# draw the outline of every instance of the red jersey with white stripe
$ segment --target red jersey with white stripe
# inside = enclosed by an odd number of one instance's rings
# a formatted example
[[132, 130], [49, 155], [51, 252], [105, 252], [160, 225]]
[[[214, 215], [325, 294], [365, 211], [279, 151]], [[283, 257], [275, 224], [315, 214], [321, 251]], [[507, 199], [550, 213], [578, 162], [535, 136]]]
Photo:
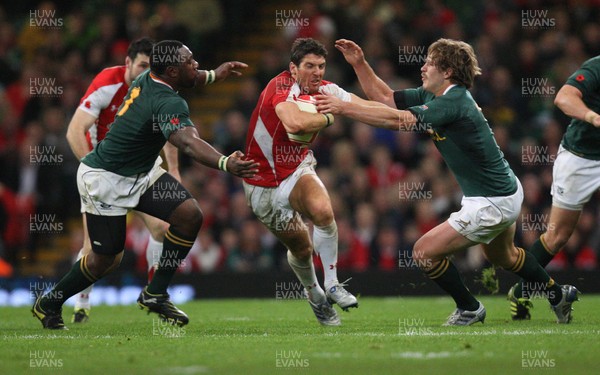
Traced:
[[[301, 94], [300, 88], [289, 71], [284, 71], [270, 81], [260, 96], [251, 118], [246, 140], [246, 154], [248, 158], [259, 162], [259, 171], [252, 179], [244, 179], [248, 184], [266, 187], [276, 187], [286, 178], [295, 171], [309, 153], [308, 144], [293, 141], [289, 138], [285, 128], [275, 111], [275, 107], [280, 103], [285, 101], [294, 102]], [[351, 100], [350, 94], [335, 84], [328, 81], [323, 80], [319, 89], [320, 93], [336, 96], [342, 100], [347, 101]]]
[[126, 66], [117, 66], [104, 69], [95, 77], [82, 98], [78, 108], [97, 118], [95, 123], [86, 134], [89, 146], [92, 150], [103, 139], [108, 131], [110, 125], [114, 120], [115, 115], [123, 100], [127, 93], [129, 87], [125, 81], [125, 76]]

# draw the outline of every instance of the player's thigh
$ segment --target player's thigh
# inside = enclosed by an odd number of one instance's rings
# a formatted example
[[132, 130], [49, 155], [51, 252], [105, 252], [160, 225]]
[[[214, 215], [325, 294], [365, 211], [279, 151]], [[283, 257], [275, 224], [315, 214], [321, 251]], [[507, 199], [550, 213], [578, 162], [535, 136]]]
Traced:
[[487, 259], [493, 264], [506, 269], [513, 266], [517, 259], [518, 253], [514, 245], [514, 239], [516, 228], [516, 224], [513, 224], [495, 237], [489, 244], [483, 243], [481, 245]]
[[585, 205], [600, 188], [600, 161], [583, 158], [572, 153], [560, 146], [553, 168], [553, 178], [551, 190], [552, 198], [552, 205], [563, 209], [575, 211], [581, 211]]
[[132, 211], [141, 218], [145, 225], [148, 229], [153, 239], [159, 242], [162, 242], [165, 234], [169, 226], [169, 224], [161, 219], [157, 218], [145, 213], [137, 211]]
[[173, 223], [171, 216], [178, 207], [188, 200], [194, 200], [192, 196], [183, 185], [168, 173], [164, 173], [145, 191], [140, 198], [135, 210], [141, 212], [169, 223]]
[[[316, 174], [305, 174], [296, 183], [289, 196], [289, 201], [292, 208], [309, 218], [312, 222], [327, 221], [333, 220], [333, 212], [329, 195], [324, 185]], [[322, 223], [324, 225], [329, 223]]]
[[85, 212], [83, 215], [82, 213], [83, 233], [83, 239], [82, 256], [89, 254], [92, 250], [91, 245], [89, 234], [87, 226], [87, 222]]
[[113, 216], [97, 215], [86, 213], [86, 218], [89, 236], [93, 252], [97, 254], [104, 255], [114, 256], [123, 251], [126, 235], [126, 215]]
[[431, 259], [435, 261], [440, 260], [449, 255], [455, 252], [477, 244], [463, 236], [445, 221], [423, 235], [415, 244], [413, 250], [413, 258], [416, 260], [424, 260]]

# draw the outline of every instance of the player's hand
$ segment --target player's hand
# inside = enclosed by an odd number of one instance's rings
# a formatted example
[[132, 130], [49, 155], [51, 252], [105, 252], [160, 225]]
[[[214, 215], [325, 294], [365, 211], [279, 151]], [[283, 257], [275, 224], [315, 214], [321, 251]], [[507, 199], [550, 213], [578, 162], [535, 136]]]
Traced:
[[215, 69], [215, 81], [221, 81], [225, 79], [231, 75], [237, 76], [241, 76], [243, 74], [238, 70], [244, 69], [248, 67], [248, 65], [242, 62], [236, 61], [230, 61], [228, 62], [222, 63], [219, 67]]
[[344, 113], [345, 106], [345, 102], [333, 95], [326, 95], [321, 94], [313, 96], [316, 100], [316, 108], [319, 113], [330, 113], [336, 115]]
[[245, 178], [251, 178], [258, 172], [258, 168], [259, 164], [253, 160], [244, 160], [245, 156], [241, 151], [236, 151], [229, 155], [227, 162], [227, 171], [232, 174], [238, 177]]
[[357, 65], [364, 62], [365, 60], [364, 54], [360, 46], [354, 42], [350, 40], [340, 39], [335, 42], [335, 48], [342, 52], [344, 57], [349, 64], [353, 66]]

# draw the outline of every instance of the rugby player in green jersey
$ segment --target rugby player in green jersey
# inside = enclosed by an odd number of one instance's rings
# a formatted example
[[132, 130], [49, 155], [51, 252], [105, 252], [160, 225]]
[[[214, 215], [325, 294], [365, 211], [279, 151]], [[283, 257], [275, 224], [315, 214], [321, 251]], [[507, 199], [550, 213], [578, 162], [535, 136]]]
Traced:
[[244, 154], [238, 150], [229, 156], [222, 155], [200, 137], [190, 118], [187, 102], [177, 93], [181, 89], [222, 80], [231, 75], [241, 75], [238, 70], [248, 65], [238, 62], [227, 62], [210, 71], [199, 70], [191, 51], [182, 42], [167, 40], [154, 44], [150, 58], [150, 69], [141, 74], [132, 84], [104, 140], [82, 159], [77, 176], [78, 187], [87, 222], [92, 251], [78, 260], [69, 272], [47, 293], [36, 300], [32, 309], [34, 316], [40, 320], [45, 329], [66, 329], [61, 315], [63, 303], [70, 297], [102, 278], [118, 266], [123, 254], [126, 226], [126, 214], [133, 209], [161, 219], [170, 224], [164, 238], [162, 254], [153, 278], [140, 294], [137, 305], [149, 312], [157, 313], [161, 319], [182, 326], [189, 322], [188, 316], [170, 301], [167, 288], [173, 276], [192, 246], [202, 223], [202, 213], [197, 202], [177, 180], [163, 170], [157, 162], [159, 153], [167, 141], [195, 160], [207, 166], [229, 172], [238, 177], [253, 177], [259, 165], [252, 160], [244, 160]]
[[529, 282], [537, 292], [547, 297], [559, 323], [568, 323], [571, 318], [571, 305], [577, 298], [577, 288], [567, 285], [561, 286], [554, 282], [534, 257], [523, 249], [514, 245], [515, 223], [520, 212], [523, 195], [522, 187], [501, 152], [486, 119], [468, 91], [480, 70], [472, 47], [466, 43], [442, 38], [429, 47], [427, 57], [421, 69], [422, 87], [395, 92], [376, 75], [366, 61], [360, 47], [351, 41], [338, 40], [335, 45], [353, 67], [365, 92], [370, 99], [388, 107], [343, 102], [332, 96], [317, 96], [317, 107], [320, 112], [344, 115], [374, 126], [393, 130], [424, 131], [429, 134], [450, 169], [455, 176], [464, 194], [461, 210], [451, 214], [448, 220], [429, 231], [416, 242], [413, 249], [413, 259], [426, 275], [452, 296], [456, 304], [456, 308], [444, 325], [470, 325], [485, 319], [487, 311], [465, 286], [457, 269], [447, 256], [480, 243], [488, 260], [498, 266], [513, 272]]
[[[553, 166], [552, 205], [546, 231], [532, 246], [530, 251], [544, 268], [569, 240], [575, 229], [584, 206], [600, 188], [600, 114], [600, 55], [588, 60], [568, 78], [567, 82], [558, 92], [554, 102], [564, 113], [572, 119], [564, 135]], [[531, 302], [521, 281], [510, 289], [508, 296], [513, 320], [530, 319]]]

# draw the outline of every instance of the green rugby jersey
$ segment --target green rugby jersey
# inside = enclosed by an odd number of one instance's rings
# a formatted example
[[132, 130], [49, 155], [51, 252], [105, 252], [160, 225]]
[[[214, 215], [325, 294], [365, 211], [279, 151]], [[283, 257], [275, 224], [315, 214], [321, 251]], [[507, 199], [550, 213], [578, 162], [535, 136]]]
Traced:
[[161, 150], [172, 132], [186, 126], [194, 126], [189, 116], [189, 109], [186, 101], [166, 83], [152, 74], [147, 70], [138, 77], [132, 84], [112, 123], [106, 136], [89, 154], [82, 158], [82, 162], [90, 167], [103, 169], [124, 176], [130, 176], [150, 171], [154, 164]]
[[[600, 160], [600, 129], [587, 122], [579, 120], [573, 118], [568, 127], [564, 135], [561, 143], [564, 148], [581, 157], [593, 160]], [[580, 90], [583, 96], [583, 101], [586, 106], [597, 113], [600, 113], [600, 55], [588, 60], [576, 71], [569, 77], [566, 83]]]
[[514, 194], [517, 188], [515, 176], [499, 147], [485, 118], [467, 89], [462, 86], [454, 86], [443, 95], [437, 97], [421, 88], [404, 90], [396, 92], [394, 96], [397, 108], [410, 110], [416, 118], [419, 126], [427, 127], [431, 137], [446, 163], [455, 176], [465, 197], [478, 196], [490, 197], [495, 196], [508, 196]]

